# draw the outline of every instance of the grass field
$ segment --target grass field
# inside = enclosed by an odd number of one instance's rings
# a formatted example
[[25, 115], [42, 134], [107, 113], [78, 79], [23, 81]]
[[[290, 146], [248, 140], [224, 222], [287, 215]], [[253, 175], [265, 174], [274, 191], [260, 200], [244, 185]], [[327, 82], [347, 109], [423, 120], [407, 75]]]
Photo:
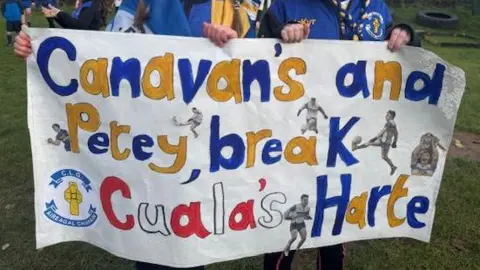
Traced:
[[[32, 166], [27, 125], [27, 102], [25, 84], [25, 64], [12, 55], [12, 49], [0, 44], [0, 227], [0, 246], [8, 243], [10, 247], [0, 253], [0, 270], [35, 269], [134, 269], [131, 262], [118, 258], [90, 245], [81, 243], [69, 243], [53, 246], [40, 251], [35, 250], [34, 216]], [[480, 269], [480, 195], [480, 186], [477, 179], [480, 174], [480, 164], [474, 161], [458, 158], [449, 159], [437, 205], [436, 217], [431, 243], [427, 244], [407, 239], [376, 240], [350, 243], [347, 255], [347, 269]], [[432, 50], [451, 63], [461, 67], [466, 71], [468, 83], [456, 126], [458, 130], [480, 133], [480, 49], [463, 49], [441, 48], [426, 45], [427, 49]], [[258, 257], [208, 266], [209, 270], [238, 269], [261, 269], [262, 259]], [[460, 30], [480, 37], [480, 17], [473, 18], [468, 10], [461, 9], [456, 10], [462, 21]], [[411, 22], [419, 8], [395, 9], [397, 21]], [[316, 253], [310, 251], [302, 251], [300, 258], [300, 269], [314, 269], [313, 259]], [[34, 19], [34, 25], [46, 25], [44, 19], [37, 14]], [[0, 24], [0, 32], [5, 28], [3, 20]]]

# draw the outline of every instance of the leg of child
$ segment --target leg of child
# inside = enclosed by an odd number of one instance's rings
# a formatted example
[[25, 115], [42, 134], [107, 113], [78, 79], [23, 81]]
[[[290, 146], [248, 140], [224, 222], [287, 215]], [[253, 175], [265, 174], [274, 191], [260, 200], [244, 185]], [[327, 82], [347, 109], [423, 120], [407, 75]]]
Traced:
[[7, 46], [12, 46], [13, 42], [12, 32], [8, 32], [6, 33], [7, 37]]
[[55, 28], [54, 19], [52, 18], [47, 18], [48, 24], [49, 24], [49, 28]]
[[[18, 23], [15, 23], [14, 29], [15, 37], [19, 34], [22, 28], [22, 26], [21, 22], [16, 22]], [[12, 35], [12, 40], [14, 40], [13, 36]]]
[[31, 27], [31, 7], [27, 8], [25, 10], [25, 18], [27, 25], [27, 26]]
[[264, 261], [263, 270], [291, 270], [292, 268], [293, 258], [294, 260], [295, 256], [296, 250], [289, 252], [289, 256], [284, 256], [284, 252], [271, 253], [267, 254], [264, 255]]
[[345, 248], [343, 244], [331, 246], [319, 248], [317, 264], [317, 269], [340, 270], [342, 270], [344, 266]]
[[6, 22], [6, 28], [7, 46], [11, 46], [13, 43], [13, 39], [12, 34], [14, 30], [14, 24], [11, 22]]
[[136, 270], [174, 270], [178, 269], [191, 270], [204, 270], [204, 266], [195, 267], [189, 268], [177, 268], [159, 265], [152, 264], [141, 262], [136, 262]]

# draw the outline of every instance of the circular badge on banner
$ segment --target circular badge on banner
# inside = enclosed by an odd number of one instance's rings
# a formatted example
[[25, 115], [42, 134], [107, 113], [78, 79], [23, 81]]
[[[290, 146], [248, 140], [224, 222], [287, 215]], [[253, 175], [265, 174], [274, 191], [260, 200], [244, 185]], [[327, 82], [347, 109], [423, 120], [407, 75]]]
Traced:
[[97, 195], [93, 187], [89, 178], [84, 174], [78, 170], [72, 169], [62, 169], [51, 175], [51, 180], [48, 185], [51, 190], [47, 193], [52, 195], [46, 201], [44, 214], [49, 220], [62, 225], [72, 227], [80, 227], [84, 228], [94, 225], [98, 218], [97, 211]]

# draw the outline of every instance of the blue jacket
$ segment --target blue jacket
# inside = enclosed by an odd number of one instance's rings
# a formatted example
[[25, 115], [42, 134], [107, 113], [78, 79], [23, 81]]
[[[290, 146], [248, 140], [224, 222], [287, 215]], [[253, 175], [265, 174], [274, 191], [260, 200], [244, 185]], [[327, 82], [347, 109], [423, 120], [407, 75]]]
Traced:
[[[211, 0], [144, 0], [146, 5], [149, 6], [150, 14], [149, 18], [144, 26], [146, 33], [165, 35], [187, 36], [196, 37], [203, 37], [203, 22], [211, 23]], [[133, 27], [133, 21], [137, 5], [137, 0], [124, 0], [121, 5], [115, 17], [106, 29], [106, 31], [121, 32], [137, 32], [140, 30]], [[255, 24], [253, 21], [246, 37], [255, 37]]]
[[[203, 37], [203, 22], [211, 23], [211, 19], [212, 1], [216, 0], [180, 0], [184, 9], [184, 12], [187, 17], [188, 22], [191, 30], [191, 36], [196, 37]], [[255, 31], [255, 21], [250, 19], [250, 24], [251, 26], [245, 38], [253, 38], [256, 36]]]
[[184, 13], [188, 21], [189, 26], [191, 31], [191, 36], [196, 37], [203, 37], [203, 23], [211, 23], [211, 0], [202, 0], [198, 1], [186, 0], [180, 0], [184, 10]]
[[23, 12], [23, 7], [20, 1], [16, 0], [7, 0], [1, 4], [1, 7], [2, 15], [8, 23], [9, 22], [20, 22]]
[[[394, 26], [392, 17], [388, 8], [383, 0], [370, 0], [368, 6], [364, 6], [365, 0], [351, 0], [347, 9], [345, 19], [340, 15], [340, 10], [332, 0], [276, 0], [270, 7], [264, 16], [260, 27], [259, 36], [270, 38], [281, 38], [281, 31], [286, 24], [293, 23], [310, 23], [310, 32], [309, 39], [354, 40], [357, 36], [359, 40], [370, 41], [382, 41], [388, 39]], [[414, 40], [414, 31], [408, 26], [403, 24], [398, 26], [410, 32], [412, 39], [411, 44]]]
[[[178, 0], [144, 0], [146, 5], [149, 7], [149, 16], [144, 25], [144, 29], [146, 33], [164, 35], [190, 36], [190, 28], [182, 7]], [[111, 23], [107, 26], [106, 31], [119, 32], [138, 32], [141, 31], [133, 26], [134, 16], [136, 12], [138, 0], [123, 0], [121, 5], [117, 13]]]

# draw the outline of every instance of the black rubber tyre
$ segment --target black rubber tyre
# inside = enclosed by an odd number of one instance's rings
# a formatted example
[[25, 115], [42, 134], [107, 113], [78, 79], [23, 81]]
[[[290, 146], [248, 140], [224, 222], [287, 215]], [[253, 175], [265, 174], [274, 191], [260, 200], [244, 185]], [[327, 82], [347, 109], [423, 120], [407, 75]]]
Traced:
[[459, 19], [457, 15], [436, 11], [431, 11], [427, 10], [425, 11], [421, 11], [417, 14], [416, 19], [416, 23], [420, 25], [432, 28], [445, 29], [453, 29], [457, 28], [458, 23]]

